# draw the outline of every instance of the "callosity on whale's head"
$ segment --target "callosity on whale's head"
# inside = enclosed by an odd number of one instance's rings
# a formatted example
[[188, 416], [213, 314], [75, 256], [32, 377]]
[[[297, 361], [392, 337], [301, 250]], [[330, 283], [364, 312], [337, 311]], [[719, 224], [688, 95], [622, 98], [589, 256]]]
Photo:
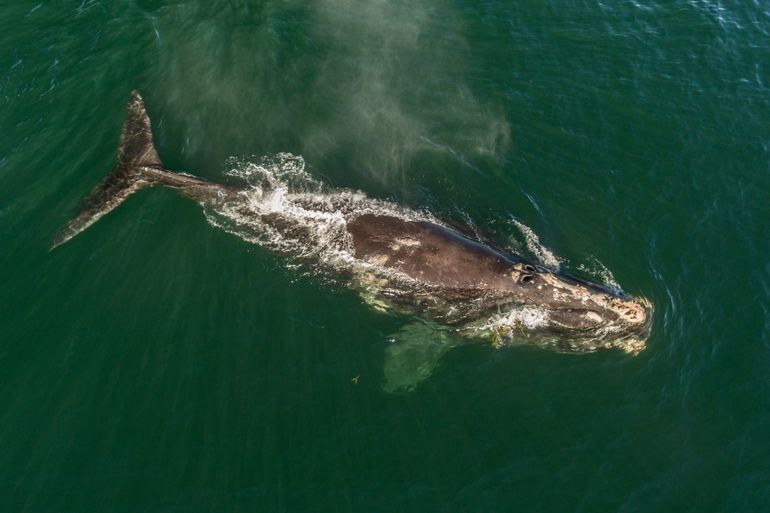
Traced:
[[555, 272], [536, 264], [516, 263], [511, 270], [511, 278], [514, 284], [509, 291], [511, 301], [501, 309], [499, 314], [472, 329], [492, 332], [493, 341], [500, 343], [525, 337], [534, 337], [549, 345], [569, 351], [586, 352], [608, 347], [617, 347], [632, 353], [637, 353], [643, 349], [652, 327], [652, 304], [645, 299], [630, 297], [587, 280]]

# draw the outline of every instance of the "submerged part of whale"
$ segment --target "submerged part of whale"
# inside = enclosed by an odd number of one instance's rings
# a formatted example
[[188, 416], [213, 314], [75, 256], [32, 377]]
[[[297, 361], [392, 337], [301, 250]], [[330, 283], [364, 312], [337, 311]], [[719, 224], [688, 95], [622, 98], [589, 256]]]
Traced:
[[52, 248], [72, 239], [139, 189], [160, 185], [171, 187], [202, 205], [209, 222], [242, 238], [288, 255], [293, 261], [350, 285], [374, 308], [412, 316], [414, 320], [396, 333], [387, 346], [384, 376], [386, 390], [410, 389], [432, 372], [443, 352], [455, 345], [471, 341], [491, 341], [494, 346], [531, 343], [562, 351], [588, 352], [603, 348], [619, 348], [635, 355], [643, 348], [652, 326], [652, 305], [646, 301], [494, 248], [460, 234], [426, 212], [415, 211], [353, 191], [328, 189], [305, 173], [300, 159], [288, 159], [272, 171], [242, 175], [248, 185], [238, 187], [220, 184], [164, 169], [153, 143], [152, 129], [141, 96], [133, 91], [120, 139], [116, 167], [85, 197], [79, 211], [54, 238]]

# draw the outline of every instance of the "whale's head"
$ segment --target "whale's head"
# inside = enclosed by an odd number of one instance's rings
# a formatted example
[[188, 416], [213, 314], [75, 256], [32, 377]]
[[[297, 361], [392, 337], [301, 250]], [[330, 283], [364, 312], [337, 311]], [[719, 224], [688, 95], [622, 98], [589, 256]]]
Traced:
[[605, 347], [617, 347], [632, 353], [637, 353], [643, 349], [651, 330], [653, 309], [651, 303], [645, 299], [632, 297], [587, 280], [553, 271], [536, 264], [526, 263], [516, 263], [511, 270], [511, 278], [514, 283], [510, 288], [510, 302], [484, 327], [493, 329], [493, 338], [506, 334], [511, 339], [535, 337], [556, 348], [569, 351], [586, 352]]

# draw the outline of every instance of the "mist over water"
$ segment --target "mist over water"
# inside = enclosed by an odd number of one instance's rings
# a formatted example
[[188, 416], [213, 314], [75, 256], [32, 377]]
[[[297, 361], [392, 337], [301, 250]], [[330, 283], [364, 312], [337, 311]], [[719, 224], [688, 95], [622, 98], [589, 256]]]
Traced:
[[[671, 2], [335, 1], [39, 2], [7, 1], [0, 12], [0, 509], [4, 511], [421, 511], [767, 511], [770, 503], [770, 300], [770, 10], [760, 2], [675, 1]], [[265, 247], [212, 226], [199, 206], [164, 188], [144, 189], [69, 243], [49, 253], [51, 238], [73, 213], [84, 194], [112, 168], [127, 95], [134, 88], [144, 95], [164, 166], [216, 181], [257, 185], [265, 162], [291, 154], [299, 174], [281, 177], [309, 190], [342, 191], [350, 201], [366, 201], [437, 219], [487, 243], [599, 279], [655, 304], [655, 322], [645, 350], [634, 356], [616, 350], [571, 356], [526, 346], [498, 350], [486, 344], [448, 350], [429, 378], [408, 394], [383, 393], [384, 357], [391, 336], [409, 327]]]
[[[154, 81], [166, 105], [182, 126], [183, 152], [199, 158], [212, 153], [211, 139], [229, 133], [223, 144], [234, 153], [293, 151], [316, 163], [329, 163], [333, 174], [343, 153], [346, 166], [389, 187], [403, 185], [415, 158], [421, 154], [443, 153], [471, 163], [478, 158], [499, 163], [510, 146], [510, 134], [501, 99], [474, 92], [468, 77], [474, 63], [459, 7], [451, 2], [409, 2], [321, 0], [316, 2], [275, 2], [252, 8], [227, 2], [220, 7], [183, 4], [162, 8], [171, 34], [185, 40], [185, 46], [165, 55]], [[196, 107], [203, 101], [214, 107], [208, 117]], [[278, 31], [291, 32], [292, 39], [279, 37]], [[163, 51], [164, 41], [159, 35], [156, 45]]]

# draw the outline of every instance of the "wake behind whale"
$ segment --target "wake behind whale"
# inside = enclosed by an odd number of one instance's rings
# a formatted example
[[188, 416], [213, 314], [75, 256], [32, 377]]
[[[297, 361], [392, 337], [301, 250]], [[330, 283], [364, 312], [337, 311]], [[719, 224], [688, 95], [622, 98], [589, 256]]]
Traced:
[[[642, 350], [651, 328], [652, 306], [646, 299], [634, 298], [594, 282], [559, 272], [554, 266], [530, 261], [464, 236], [434, 217], [430, 212], [406, 208], [391, 202], [369, 198], [362, 192], [329, 188], [306, 172], [303, 158], [284, 153], [257, 163], [237, 163], [228, 174], [246, 185], [235, 186], [209, 182], [187, 174], [167, 171], [153, 145], [151, 125], [139, 93], [134, 92], [127, 108], [127, 114], [119, 144], [117, 165], [86, 197], [80, 209], [55, 238], [53, 247], [70, 240], [139, 189], [160, 185], [171, 187], [202, 205], [209, 223], [245, 240], [285, 255], [288, 262], [349, 286], [375, 309], [411, 315], [416, 320], [405, 325], [387, 346], [384, 373], [386, 390], [410, 389], [430, 374], [443, 353], [456, 344], [487, 341], [496, 346], [531, 343], [567, 352], [591, 352], [601, 348], [618, 348], [634, 354]], [[531, 240], [537, 240], [533, 233], [524, 233]]]

